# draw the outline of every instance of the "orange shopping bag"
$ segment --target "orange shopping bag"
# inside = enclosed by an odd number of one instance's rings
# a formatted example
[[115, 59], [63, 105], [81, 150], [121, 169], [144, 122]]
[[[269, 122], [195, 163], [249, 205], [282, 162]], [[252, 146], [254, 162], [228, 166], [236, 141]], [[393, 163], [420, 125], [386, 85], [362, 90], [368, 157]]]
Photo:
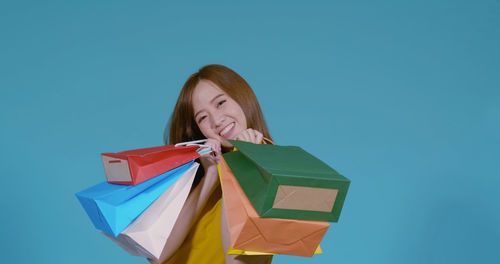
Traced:
[[232, 249], [236, 249], [249, 251], [270, 252], [277, 254], [283, 254], [309, 257], [313, 256], [328, 228], [330, 224], [328, 222], [272, 218], [260, 218], [232, 173], [226, 162], [222, 157], [219, 166], [219, 171], [223, 193], [223, 201], [225, 205], [225, 212], [229, 229]]

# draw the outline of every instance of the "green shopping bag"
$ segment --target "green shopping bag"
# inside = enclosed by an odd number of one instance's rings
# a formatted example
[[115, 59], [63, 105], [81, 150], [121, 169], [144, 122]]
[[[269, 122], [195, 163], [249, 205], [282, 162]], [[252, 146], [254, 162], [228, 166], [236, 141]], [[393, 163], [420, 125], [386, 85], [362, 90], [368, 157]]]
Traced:
[[229, 140], [238, 150], [226, 153], [223, 156], [241, 187], [259, 215], [263, 217], [296, 219], [337, 222], [341, 212], [350, 182], [347, 178], [341, 175], [322, 161], [308, 153], [299, 147], [256, 144], [240, 141]]

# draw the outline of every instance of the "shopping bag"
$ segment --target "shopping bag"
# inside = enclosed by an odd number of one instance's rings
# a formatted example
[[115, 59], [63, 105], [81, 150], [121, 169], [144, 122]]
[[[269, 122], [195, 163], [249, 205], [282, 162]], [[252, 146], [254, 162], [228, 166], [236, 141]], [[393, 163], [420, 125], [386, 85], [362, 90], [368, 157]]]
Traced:
[[244, 193], [224, 159], [224, 156], [219, 164], [219, 172], [223, 194], [223, 199], [225, 211], [223, 212], [226, 216], [229, 230], [232, 249], [237, 249], [247, 251], [270, 252], [277, 254], [283, 254], [309, 257], [313, 256], [330, 224], [329, 222], [286, 219], [274, 218], [263, 218], [259, 216]]
[[229, 140], [238, 150], [231, 152], [225, 153], [224, 158], [255, 209], [261, 217], [283, 218], [337, 222], [341, 212], [350, 182], [351, 181], [320, 160], [299, 147], [256, 144], [240, 141]]
[[167, 189], [186, 171], [195, 163], [193, 161], [164, 173], [158, 176], [134, 186], [113, 184], [106, 182], [100, 183], [75, 194], [84, 208], [95, 227], [95, 228], [115, 237], [127, 227], [131, 223], [154, 201]]
[[[201, 205], [201, 211], [197, 211], [196, 215], [186, 216], [180, 215], [175, 225], [174, 229], [179, 226], [190, 227], [188, 233], [178, 234], [173, 234], [174, 230], [171, 235], [167, 240], [159, 260], [152, 260], [151, 263], [160, 264], [175, 264], [180, 263], [187, 264], [210, 263], [224, 263], [224, 257], [223, 246], [221, 242], [221, 231], [220, 227], [221, 221], [221, 189], [219, 185], [218, 179], [211, 179], [209, 180], [205, 178], [200, 184], [202, 186], [201, 190], [202, 194], [197, 195], [198, 199], [192, 199], [188, 198], [183, 208], [192, 208]], [[171, 250], [175, 247], [175, 251]]]
[[196, 151], [199, 147], [195, 145], [187, 146], [181, 146], [167, 145], [162, 146], [147, 148], [126, 151], [115, 153], [102, 153], [101, 156], [107, 180], [110, 183], [129, 185], [136, 185], [140, 183], [163, 173], [200, 157], [200, 154]]
[[195, 161], [187, 171], [150, 206], [132, 223], [116, 237], [105, 234], [113, 241], [132, 255], [153, 259], [159, 259], [160, 255], [169, 236], [191, 189], [192, 184], [199, 166]]
[[[278, 254], [267, 252], [262, 252], [246, 250], [235, 249], [230, 246], [227, 252], [228, 255], [270, 255], [276, 255]], [[322, 254], [323, 252], [319, 244], [318, 246], [314, 253], [315, 255], [318, 254]]]

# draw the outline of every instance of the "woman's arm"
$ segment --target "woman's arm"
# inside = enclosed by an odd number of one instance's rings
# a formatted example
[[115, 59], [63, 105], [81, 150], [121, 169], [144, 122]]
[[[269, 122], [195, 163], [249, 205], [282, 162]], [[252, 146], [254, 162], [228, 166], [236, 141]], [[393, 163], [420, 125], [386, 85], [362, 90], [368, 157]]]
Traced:
[[198, 185], [192, 189], [183, 207], [168, 239], [164, 247], [159, 260], [148, 260], [154, 264], [159, 264], [170, 258], [180, 247], [188, 235], [191, 229], [198, 219], [202, 210], [210, 196], [217, 187], [219, 183], [217, 164], [219, 162], [221, 154], [221, 149], [220, 142], [214, 139], [208, 139], [205, 144], [210, 146], [213, 152], [211, 154], [200, 157], [201, 166], [199, 167], [204, 169], [205, 174]]
[[192, 227], [199, 218], [199, 214], [204, 207], [209, 197], [218, 186], [219, 182], [217, 167], [211, 166], [205, 170], [205, 175], [197, 186], [190, 193], [182, 209], [162, 252], [159, 260], [153, 260], [149, 259], [150, 262], [154, 264], [158, 264], [162, 263], [171, 257], [179, 248], [186, 238]]
[[[150, 263], [159, 264], [169, 259], [180, 247], [188, 235], [192, 227], [198, 219], [201, 211], [204, 207], [209, 197], [217, 187], [219, 183], [219, 179], [217, 165], [221, 156], [221, 146], [219, 141], [210, 138], [205, 144], [211, 146], [214, 151], [212, 155], [204, 156], [200, 159], [201, 164], [205, 171], [205, 175], [197, 186], [193, 188], [186, 201], [179, 215], [178, 220], [174, 225], [173, 229], [164, 247], [159, 260], [153, 260], [149, 259]], [[230, 255], [225, 254], [226, 263], [244, 264], [257, 263], [267, 263], [272, 256], [252, 256]], [[262, 133], [251, 129], [247, 129], [240, 134], [236, 139], [256, 143], [262, 142]], [[222, 222], [226, 220], [224, 210], [221, 210], [221, 231], [222, 245], [226, 253], [230, 244], [228, 227], [226, 222]]]

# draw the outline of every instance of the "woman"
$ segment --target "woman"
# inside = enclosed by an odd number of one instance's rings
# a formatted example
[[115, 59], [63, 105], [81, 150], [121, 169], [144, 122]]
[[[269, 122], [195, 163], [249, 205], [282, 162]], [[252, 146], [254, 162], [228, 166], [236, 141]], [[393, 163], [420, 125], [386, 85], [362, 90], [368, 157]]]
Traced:
[[242, 256], [225, 254], [230, 246], [229, 233], [223, 207], [217, 168], [222, 153], [232, 150], [232, 146], [227, 139], [235, 139], [260, 144], [264, 138], [271, 138], [261, 110], [256, 97], [249, 85], [242, 77], [227, 67], [220, 65], [207, 65], [189, 77], [182, 89], [170, 121], [170, 134], [168, 143], [172, 144], [200, 139], [208, 139], [205, 144], [211, 146], [213, 150], [212, 154], [201, 157], [200, 160], [203, 170], [199, 170], [195, 183], [170, 236], [165, 246], [159, 261], [150, 261], [154, 263], [271, 263], [272, 256]]

